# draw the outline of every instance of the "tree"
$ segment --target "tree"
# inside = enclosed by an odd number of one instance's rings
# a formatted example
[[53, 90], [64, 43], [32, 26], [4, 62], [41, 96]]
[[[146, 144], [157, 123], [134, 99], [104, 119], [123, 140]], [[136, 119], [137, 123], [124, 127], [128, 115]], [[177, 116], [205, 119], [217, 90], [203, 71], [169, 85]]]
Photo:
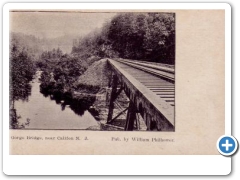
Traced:
[[20, 100], [20, 99], [24, 101], [28, 100], [28, 97], [31, 93], [31, 86], [29, 83], [32, 79], [35, 72], [34, 66], [32, 62], [31, 58], [26, 51], [25, 52], [23, 47], [21, 52], [19, 49], [18, 43], [11, 41], [10, 52], [10, 128], [19, 128], [18, 119], [21, 117], [17, 115], [17, 112], [14, 106], [16, 100]]
[[10, 50], [10, 99], [12, 103], [13, 108], [14, 110], [14, 102], [19, 99], [24, 100], [28, 100], [28, 96], [30, 95], [31, 91], [31, 86], [29, 83], [33, 78], [34, 73], [35, 75], [35, 69], [31, 59], [26, 51], [20, 51], [19, 52], [18, 47], [15, 43], [11, 45]]
[[175, 17], [174, 13], [119, 13], [109, 22], [105, 24], [101, 30], [95, 31], [80, 39], [80, 43], [74, 43], [74, 47], [72, 49], [72, 53], [76, 54], [76, 53], [80, 54], [86, 58], [93, 56], [104, 57], [117, 57], [150, 61], [154, 61], [163, 63], [174, 64], [175, 56]]

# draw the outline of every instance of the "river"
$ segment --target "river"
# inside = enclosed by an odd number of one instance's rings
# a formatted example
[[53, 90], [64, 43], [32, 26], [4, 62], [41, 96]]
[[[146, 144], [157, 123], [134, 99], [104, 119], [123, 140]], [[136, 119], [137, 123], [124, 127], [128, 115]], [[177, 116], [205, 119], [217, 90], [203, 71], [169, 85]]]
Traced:
[[40, 83], [38, 79], [40, 75], [39, 70], [36, 74], [36, 78], [30, 83], [32, 87], [31, 90], [31, 94], [28, 98], [28, 101], [22, 101], [20, 100], [15, 102], [15, 106], [18, 116], [22, 116], [18, 120], [20, 125], [24, 125], [25, 129], [79, 129], [87, 129], [91, 127], [98, 127], [99, 125], [92, 115], [86, 109], [83, 114], [84, 115], [79, 115], [72, 110], [69, 105], [68, 105], [63, 108], [61, 104], [57, 104], [55, 100], [51, 99], [50, 96], [45, 97], [44, 95], [40, 93]]

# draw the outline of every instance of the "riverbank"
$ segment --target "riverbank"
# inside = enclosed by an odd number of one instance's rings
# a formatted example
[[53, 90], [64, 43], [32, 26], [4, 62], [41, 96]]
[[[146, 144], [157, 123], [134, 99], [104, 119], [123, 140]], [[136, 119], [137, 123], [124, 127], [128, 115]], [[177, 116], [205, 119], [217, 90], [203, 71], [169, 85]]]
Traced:
[[[92, 115], [99, 125], [87, 128], [87, 130], [124, 130], [129, 100], [123, 90], [117, 98], [114, 103], [113, 117], [114, 121], [106, 123], [107, 122], [111, 92], [111, 87], [112, 71], [106, 59], [102, 59], [92, 63], [79, 77], [74, 77], [74, 79], [69, 79], [74, 83], [69, 83], [68, 76], [63, 76], [65, 72], [57, 69], [53, 69], [50, 71], [43, 72], [40, 79], [41, 83], [40, 88], [41, 93], [46, 97], [50, 96], [51, 99], [56, 101], [57, 104], [61, 105], [62, 109], [69, 107], [76, 115], [82, 116], [86, 110]], [[118, 116], [119, 112], [121, 114]], [[114, 118], [117, 116], [116, 120]]]
[[31, 94], [28, 99], [28, 101], [16, 101], [15, 105], [16, 113], [12, 111], [13, 115], [17, 113], [18, 119], [17, 125], [18, 123], [17, 129], [21, 128], [28, 129], [61, 129], [90, 130], [100, 130], [100, 125], [88, 110], [91, 105], [95, 100], [95, 97], [91, 96], [75, 96], [71, 100], [69, 97], [64, 99], [64, 98], [59, 99], [55, 98], [54, 94], [49, 94], [44, 96], [40, 91], [40, 82], [35, 78], [31, 83]]

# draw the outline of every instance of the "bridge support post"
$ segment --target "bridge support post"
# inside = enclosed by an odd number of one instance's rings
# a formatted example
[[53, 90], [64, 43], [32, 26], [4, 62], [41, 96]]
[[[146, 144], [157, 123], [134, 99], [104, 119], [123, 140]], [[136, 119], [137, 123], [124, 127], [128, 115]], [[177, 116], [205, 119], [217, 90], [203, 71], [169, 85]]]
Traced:
[[129, 106], [127, 116], [125, 127], [125, 130], [128, 131], [132, 131], [134, 127], [134, 123], [136, 120], [136, 110], [134, 105], [131, 100], [129, 103]]
[[147, 127], [148, 132], [150, 129], [151, 131], [151, 116], [146, 112], [144, 112], [144, 114], [143, 118], [145, 123]]
[[113, 75], [112, 84], [112, 89], [110, 98], [109, 109], [107, 121], [108, 124], [112, 119], [114, 107], [114, 100], [116, 99], [117, 89], [117, 84], [118, 82], [117, 75]]

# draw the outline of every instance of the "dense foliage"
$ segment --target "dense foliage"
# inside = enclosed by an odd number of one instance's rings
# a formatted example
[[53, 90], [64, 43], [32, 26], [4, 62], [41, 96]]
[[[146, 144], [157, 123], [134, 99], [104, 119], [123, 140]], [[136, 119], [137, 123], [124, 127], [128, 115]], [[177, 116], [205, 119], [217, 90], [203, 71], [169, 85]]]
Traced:
[[66, 54], [62, 54], [62, 51], [59, 49], [56, 50], [54, 49], [51, 51], [47, 51], [42, 53], [41, 58], [42, 59], [37, 62], [38, 69], [39, 68], [43, 71], [40, 78], [42, 91], [43, 90], [48, 90], [50, 94], [51, 93], [58, 92], [62, 94], [66, 92], [70, 92], [74, 90], [73, 87], [74, 83], [77, 79], [86, 69], [86, 67], [82, 66], [82, 64], [80, 60], [74, 57], [72, 57]]
[[16, 43], [11, 46], [10, 53], [10, 86], [10, 96], [12, 101], [19, 100], [19, 99], [23, 100], [27, 100], [31, 87], [29, 83], [33, 78], [33, 76], [35, 73], [35, 68], [30, 56], [29, 56], [27, 51], [19, 51], [17, 45], [16, 47]]
[[106, 23], [102, 29], [91, 33], [87, 36], [83, 38], [79, 39], [79, 42], [75, 41], [72, 50], [72, 54], [80, 54], [86, 57], [94, 56], [105, 57], [119, 57], [123, 58], [143, 60], [160, 62], [163, 63], [174, 64], [175, 50], [175, 15], [172, 13], [118, 13], [110, 22]]
[[71, 56], [67, 54], [62, 54], [62, 50], [58, 49], [57, 50], [53, 49], [52, 51], [46, 51], [42, 53], [41, 58], [36, 64], [38, 68], [42, 71], [40, 79], [41, 84], [40, 89], [41, 93], [46, 96], [50, 95], [51, 99], [54, 99], [57, 103], [61, 103], [62, 109], [64, 110], [66, 105], [71, 105], [69, 106], [77, 115], [83, 115], [85, 110], [89, 108], [95, 100], [95, 96], [77, 94], [74, 92], [81, 90], [81, 92], [90, 93], [97, 92], [99, 89], [99, 87], [91, 87], [86, 85], [78, 84], [78, 79], [81, 74], [86, 70], [88, 65], [82, 61], [78, 58]]
[[10, 48], [10, 124], [11, 128], [17, 128], [18, 124], [17, 123], [17, 119], [20, 117], [17, 117], [17, 113], [15, 109], [14, 104], [16, 100], [20, 100], [27, 101], [29, 96], [31, 92], [31, 86], [29, 83], [33, 78], [34, 73], [35, 75], [35, 67], [33, 63], [31, 58], [26, 50], [19, 50], [22, 48], [17, 45], [17, 43], [12, 42]]

